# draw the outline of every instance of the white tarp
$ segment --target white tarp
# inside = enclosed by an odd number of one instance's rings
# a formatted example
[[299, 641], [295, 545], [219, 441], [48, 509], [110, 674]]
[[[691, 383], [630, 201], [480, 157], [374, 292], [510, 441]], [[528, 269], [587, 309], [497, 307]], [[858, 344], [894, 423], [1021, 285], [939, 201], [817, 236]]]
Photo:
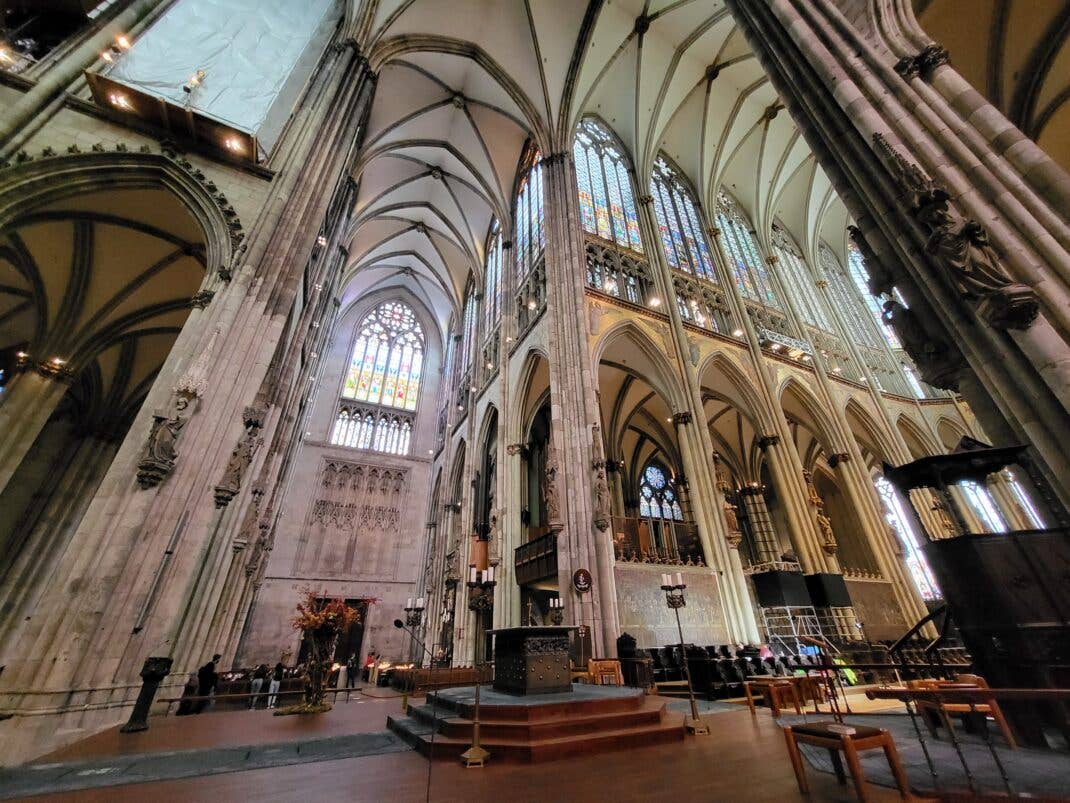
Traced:
[[[109, 78], [194, 111], [255, 135], [263, 148], [270, 150], [331, 34], [339, 15], [337, 0], [179, 0], [150, 29], [139, 36], [132, 47], [104, 72]], [[207, 73], [201, 84], [188, 94], [182, 88], [199, 69]]]

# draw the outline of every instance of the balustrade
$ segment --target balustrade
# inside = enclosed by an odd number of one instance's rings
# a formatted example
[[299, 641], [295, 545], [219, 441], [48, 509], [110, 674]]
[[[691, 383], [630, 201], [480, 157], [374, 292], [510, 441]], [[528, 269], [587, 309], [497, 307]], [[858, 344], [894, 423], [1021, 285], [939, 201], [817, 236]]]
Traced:
[[648, 263], [637, 254], [623, 252], [611, 244], [588, 237], [586, 243], [587, 285], [592, 289], [640, 306], [646, 306], [656, 295]]
[[616, 560], [623, 562], [675, 565], [704, 566], [705, 562], [697, 527], [694, 523], [656, 518], [643, 518], [614, 516], [612, 519]]

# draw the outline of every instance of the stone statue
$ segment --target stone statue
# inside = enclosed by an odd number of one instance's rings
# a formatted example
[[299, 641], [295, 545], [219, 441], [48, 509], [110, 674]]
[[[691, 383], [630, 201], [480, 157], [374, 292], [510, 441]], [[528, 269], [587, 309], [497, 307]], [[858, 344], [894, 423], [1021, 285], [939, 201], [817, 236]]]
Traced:
[[838, 547], [829, 517], [819, 510], [817, 514], [817, 523], [823, 539], [822, 547], [827, 554], [833, 555], [837, 552]]
[[169, 415], [164, 411], [158, 411], [153, 417], [154, 421], [149, 433], [144, 454], [138, 464], [137, 481], [141, 488], [146, 489], [159, 485], [173, 470], [177, 456], [177, 441], [188, 418], [182, 415], [188, 408], [189, 400], [183, 396], [179, 396], [175, 403], [175, 415]]
[[727, 534], [726, 538], [731, 548], [737, 548], [742, 540], [742, 534], [735, 505], [726, 498], [723, 504], [723, 510], [725, 518]]
[[490, 515], [487, 531], [488, 549], [488, 561], [491, 566], [498, 566], [501, 561], [501, 535], [498, 520], [498, 511], [493, 511]]
[[899, 200], [901, 206], [929, 234], [925, 250], [935, 258], [964, 297], [977, 301], [977, 314], [993, 327], [1001, 329], [1027, 329], [1038, 315], [1039, 305], [1035, 292], [1030, 287], [1015, 280], [1006, 269], [996, 251], [990, 244], [986, 230], [978, 221], [965, 219], [950, 206], [951, 197], [947, 190], [927, 176], [918, 165], [911, 162], [895, 149], [882, 134], [876, 133], [873, 141], [877, 154], [900, 189]]
[[223, 508], [238, 494], [244, 473], [252, 461], [253, 454], [262, 441], [258, 434], [263, 425], [265, 410], [255, 407], [246, 407], [243, 416], [245, 430], [231, 454], [219, 485], [214, 488], [216, 508]]
[[548, 451], [544, 472], [543, 495], [548, 521], [551, 526], [560, 523], [560, 504], [557, 480], [559, 471], [556, 450], [551, 441]]
[[608, 529], [611, 523], [611, 506], [610, 495], [604, 465], [597, 465], [594, 482], [594, 513], [593, 522], [596, 528], [601, 531]]

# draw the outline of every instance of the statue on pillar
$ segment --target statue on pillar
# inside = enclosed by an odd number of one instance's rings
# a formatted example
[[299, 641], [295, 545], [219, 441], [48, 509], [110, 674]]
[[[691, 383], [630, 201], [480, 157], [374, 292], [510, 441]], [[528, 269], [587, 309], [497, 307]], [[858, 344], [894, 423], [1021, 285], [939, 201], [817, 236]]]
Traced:
[[559, 529], [562, 523], [561, 518], [559, 490], [557, 486], [559, 470], [559, 466], [556, 449], [551, 438], [547, 451], [547, 456], [545, 465], [542, 491], [549, 525], [551, 529]]
[[159, 410], [154, 414], [144, 453], [137, 467], [137, 482], [141, 488], [146, 489], [159, 485], [173, 470], [178, 456], [176, 445], [181, 432], [188, 420], [188, 416], [184, 415], [189, 405], [189, 398], [180, 394], [175, 401], [175, 412], [171, 414], [164, 410]]
[[604, 462], [596, 465], [593, 491], [594, 497], [594, 511], [593, 522], [596, 528], [601, 531], [607, 530], [611, 524], [611, 510], [610, 493], [606, 476]]
[[830, 556], [836, 554], [838, 547], [832, 527], [830, 518], [820, 508], [817, 513], [817, 523], [822, 536], [822, 549]]

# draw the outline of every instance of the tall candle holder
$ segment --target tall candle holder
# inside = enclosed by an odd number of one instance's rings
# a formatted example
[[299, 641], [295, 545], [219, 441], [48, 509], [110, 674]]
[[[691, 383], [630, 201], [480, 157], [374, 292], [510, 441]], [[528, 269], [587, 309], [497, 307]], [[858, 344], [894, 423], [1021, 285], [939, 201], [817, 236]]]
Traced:
[[686, 585], [683, 581], [682, 573], [678, 572], [674, 574], [662, 574], [662, 581], [661, 588], [665, 593], [668, 607], [674, 611], [678, 629], [680, 649], [689, 696], [691, 713], [691, 719], [685, 722], [685, 726], [689, 732], [695, 735], [710, 735], [710, 728], [700, 719], [691, 679], [690, 670], [684, 645], [679, 609], [686, 606], [684, 592]]
[[[471, 611], [489, 610], [493, 603], [493, 590], [496, 585], [495, 574], [495, 567], [490, 566], [483, 571], [471, 566], [467, 584], [470, 590], [468, 606]], [[480, 717], [481, 660], [477, 655], [473, 723], [473, 742], [461, 756], [462, 762], [466, 768], [483, 767], [490, 754], [480, 744]]]

